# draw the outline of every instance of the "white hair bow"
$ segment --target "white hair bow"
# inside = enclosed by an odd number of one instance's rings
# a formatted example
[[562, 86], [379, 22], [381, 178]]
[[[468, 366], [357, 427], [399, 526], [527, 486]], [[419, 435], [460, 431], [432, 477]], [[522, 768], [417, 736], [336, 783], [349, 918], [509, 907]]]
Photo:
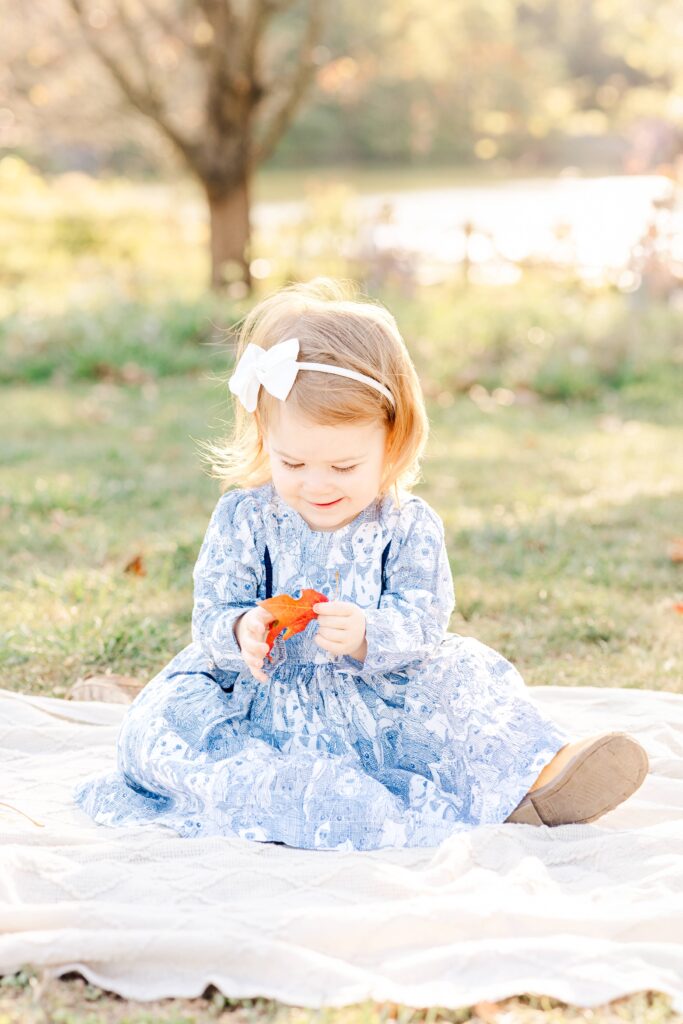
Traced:
[[286, 399], [293, 385], [299, 369], [311, 369], [346, 376], [366, 383], [382, 393], [394, 404], [394, 399], [389, 390], [376, 380], [353, 370], [327, 364], [308, 362], [298, 362], [299, 342], [298, 338], [288, 338], [266, 350], [252, 343], [247, 345], [238, 364], [228, 382], [229, 390], [236, 395], [247, 410], [253, 413], [257, 404], [259, 388], [262, 384], [269, 393], [283, 401]]
[[282, 400], [287, 397], [296, 377], [299, 367], [296, 361], [299, 349], [299, 342], [297, 338], [290, 338], [266, 350], [252, 343], [248, 344], [229, 382], [229, 390], [237, 396], [248, 411], [253, 412], [256, 408], [259, 389], [262, 384], [273, 395]]

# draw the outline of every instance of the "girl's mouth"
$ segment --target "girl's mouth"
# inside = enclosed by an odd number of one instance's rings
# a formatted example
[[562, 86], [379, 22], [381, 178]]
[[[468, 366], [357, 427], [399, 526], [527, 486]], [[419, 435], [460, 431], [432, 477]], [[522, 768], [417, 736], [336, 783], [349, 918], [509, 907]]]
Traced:
[[337, 499], [331, 502], [325, 503], [319, 503], [311, 502], [311, 504], [318, 508], [324, 508], [331, 507], [337, 504], [342, 499]]

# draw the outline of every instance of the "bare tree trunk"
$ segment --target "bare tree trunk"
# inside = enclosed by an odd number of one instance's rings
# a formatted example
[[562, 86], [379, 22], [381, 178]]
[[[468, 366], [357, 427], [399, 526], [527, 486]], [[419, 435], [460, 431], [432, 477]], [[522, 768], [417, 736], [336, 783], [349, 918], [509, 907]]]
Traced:
[[236, 282], [245, 284], [247, 290], [251, 289], [250, 258], [250, 248], [251, 234], [249, 212], [249, 193], [248, 180], [244, 178], [228, 192], [216, 192], [215, 188], [204, 183], [209, 207], [210, 220], [211, 288], [216, 291], [224, 291]]
[[[204, 187], [210, 214], [211, 288], [240, 298], [251, 290], [249, 193], [252, 173], [271, 154], [291, 122], [315, 74], [326, 0], [305, 0], [306, 21], [289, 71], [284, 67], [266, 80], [261, 74], [261, 60], [264, 37], [273, 18], [293, 7], [293, 0], [251, 0], [244, 4], [229, 0], [193, 0], [169, 5], [176, 13], [162, 13], [156, 0], [143, 0], [136, 4], [112, 0], [113, 15], [104, 34], [88, 0], [68, 0], [86, 42], [133, 108], [156, 125]], [[192, 116], [180, 125], [175, 115], [174, 98], [166, 83], [158, 60], [145, 45], [150, 22], [175, 44], [182, 43], [183, 56], [195, 77], [198, 65], [203, 78]], [[207, 44], [199, 44], [193, 33], [199, 13], [210, 29]], [[266, 118], [258, 110], [260, 103], [271, 111]], [[187, 130], [187, 120], [196, 123], [194, 130]], [[258, 111], [257, 132], [252, 123]]]

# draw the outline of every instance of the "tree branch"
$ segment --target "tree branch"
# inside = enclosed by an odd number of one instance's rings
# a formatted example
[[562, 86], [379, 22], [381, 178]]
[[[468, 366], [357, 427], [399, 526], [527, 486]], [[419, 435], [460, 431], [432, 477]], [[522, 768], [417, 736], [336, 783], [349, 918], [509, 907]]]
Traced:
[[264, 5], [269, 13], [276, 14], [282, 13], [293, 7], [297, 0], [263, 0]]
[[[183, 136], [170, 121], [161, 98], [154, 89], [149, 79], [149, 74], [145, 74], [146, 91], [140, 88], [121, 63], [102, 43], [97, 33], [89, 24], [86, 11], [82, 0], [67, 0], [76, 16], [79, 27], [86, 40], [99, 60], [108, 70], [125, 96], [139, 112], [153, 120], [191, 167], [195, 170], [198, 147], [194, 141]], [[135, 43], [135, 51], [140, 54], [139, 44]], [[121, 11], [118, 3], [117, 10]]]
[[149, 59], [142, 47], [140, 39], [140, 34], [133, 25], [125, 9], [125, 0], [115, 0], [116, 11], [131, 50], [137, 60], [145, 86], [147, 94], [158, 107], [163, 107], [162, 96], [158, 84], [153, 78]]
[[178, 38], [187, 49], [196, 53], [203, 57], [206, 48], [193, 40], [191, 33], [186, 31], [187, 27], [167, 16], [166, 12], [156, 7], [152, 0], [138, 0], [147, 15], [166, 35]]
[[231, 5], [231, 0], [197, 0], [197, 3], [203, 12], [206, 19], [213, 27], [224, 18], [231, 22], [234, 20], [234, 11]]
[[252, 0], [244, 26], [242, 51], [244, 58], [244, 69], [249, 78], [253, 80], [258, 43], [264, 31], [265, 25], [274, 12], [270, 10], [267, 0]]
[[280, 139], [290, 124], [314, 72], [315, 64], [312, 57], [313, 51], [320, 39], [324, 20], [324, 9], [326, 0], [309, 0], [309, 12], [306, 28], [300, 45], [294, 70], [289, 82], [284, 90], [283, 97], [265, 129], [260, 140], [255, 143], [252, 150], [251, 167], [252, 171], [261, 163], [271, 155]]
[[221, 133], [228, 124], [235, 129], [239, 123], [236, 111], [244, 95], [248, 90], [248, 83], [241, 72], [236, 59], [236, 45], [241, 41], [236, 17], [229, 0], [197, 0], [214, 33], [212, 45], [206, 57], [206, 92], [207, 126], [216, 128]]

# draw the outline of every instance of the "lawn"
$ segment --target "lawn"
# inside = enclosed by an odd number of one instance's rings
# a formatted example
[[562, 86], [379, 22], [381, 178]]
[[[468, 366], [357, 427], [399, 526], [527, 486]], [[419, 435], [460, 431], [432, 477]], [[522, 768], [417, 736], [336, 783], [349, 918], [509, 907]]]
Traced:
[[[450, 631], [477, 637], [515, 662], [528, 684], [591, 685], [683, 690], [683, 586], [679, 545], [683, 530], [683, 316], [672, 307], [639, 308], [615, 292], [588, 294], [579, 285], [534, 278], [513, 289], [434, 289], [409, 299], [388, 294], [421, 375], [432, 426], [419, 492], [444, 519], [457, 600]], [[199, 462], [198, 441], [219, 436], [230, 413], [225, 390], [215, 378], [232, 364], [229, 340], [222, 331], [245, 307], [197, 297], [159, 304], [142, 294], [62, 307], [33, 290], [34, 304], [5, 297], [0, 328], [0, 403], [3, 413], [3, 456], [0, 474], [0, 661], [3, 688], [63, 697], [78, 678], [109, 671], [148, 680], [190, 640], [192, 568], [220, 488]], [[209, 990], [202, 999], [138, 1004], [103, 993], [76, 976], [49, 984], [27, 964], [24, 971], [0, 980], [0, 1024], [202, 1022], [219, 1019], [337, 1024], [413, 1024], [470, 1021], [533, 1024], [576, 1020], [658, 1022], [678, 1020], [662, 994], [638, 993], [590, 1012], [535, 994], [471, 1008], [422, 1010], [370, 1003], [337, 1010], [307, 1011], [264, 1000], [229, 1001]], [[26, 295], [34, 265], [14, 270]]]
[[88, 983], [75, 973], [54, 981], [46, 980], [38, 971], [28, 968], [0, 980], [0, 1024], [217, 1024], [375, 1024], [531, 1024], [570, 1024], [589, 1021], [593, 1024], [680, 1024], [682, 1017], [671, 1012], [668, 996], [653, 992], [637, 993], [592, 1009], [573, 1008], [558, 1000], [539, 995], [521, 995], [496, 1003], [481, 1002], [472, 1006], [451, 1009], [439, 1007], [413, 1008], [392, 1003], [376, 1003], [369, 1000], [345, 1007], [311, 1010], [261, 998], [229, 1000], [211, 986], [197, 999], [166, 999], [143, 1003], [123, 999]]
[[[594, 685], [683, 690], [683, 619], [675, 607], [683, 598], [681, 571], [673, 546], [683, 523], [683, 399], [653, 402], [649, 390], [605, 391], [597, 401], [554, 402], [476, 385], [463, 395], [438, 391], [429, 404], [432, 430], [419, 491], [444, 518], [457, 599], [450, 630], [477, 637], [513, 659], [529, 684]], [[206, 370], [138, 380], [92, 380], [4, 385], [2, 400], [10, 430], [5, 436], [0, 529], [5, 558], [2, 571], [0, 660], [4, 688], [63, 697], [78, 677], [108, 671], [149, 679], [190, 639], [191, 569], [220, 487], [201, 466], [195, 442], [220, 433], [228, 412], [214, 357]], [[78, 977], [47, 983], [27, 964], [26, 971], [0, 982], [0, 1024], [93, 1024], [213, 1021], [223, 1019], [372, 1024], [496, 1020], [527, 1023], [576, 1020], [653, 1022], [678, 1020], [664, 995], [639, 993], [590, 1012], [533, 994], [485, 1006], [430, 1011], [374, 1004], [318, 1012], [288, 1008], [268, 999], [229, 1002], [213, 990], [200, 999], [135, 1004], [87, 985]], [[139, 555], [142, 574], [125, 570]]]
[[[669, 553], [683, 522], [683, 417], [676, 403], [648, 407], [611, 394], [599, 402], [502, 404], [475, 391], [444, 405], [430, 403], [432, 430], [419, 491], [441, 514], [445, 523], [457, 600], [450, 630], [478, 637], [516, 662], [529, 684], [596, 685], [680, 689], [683, 676], [683, 620], [674, 607], [681, 598], [681, 567]], [[191, 570], [220, 487], [201, 466], [196, 442], [219, 433], [228, 408], [222, 387], [208, 375], [163, 377], [140, 385], [77, 381], [66, 385], [18, 385], [4, 389], [3, 404], [12, 431], [6, 442], [2, 479], [0, 537], [5, 552], [0, 610], [3, 633], [0, 657], [5, 688], [59, 695], [84, 674], [108, 671], [150, 679], [190, 638]], [[124, 571], [139, 554], [144, 574]]]

